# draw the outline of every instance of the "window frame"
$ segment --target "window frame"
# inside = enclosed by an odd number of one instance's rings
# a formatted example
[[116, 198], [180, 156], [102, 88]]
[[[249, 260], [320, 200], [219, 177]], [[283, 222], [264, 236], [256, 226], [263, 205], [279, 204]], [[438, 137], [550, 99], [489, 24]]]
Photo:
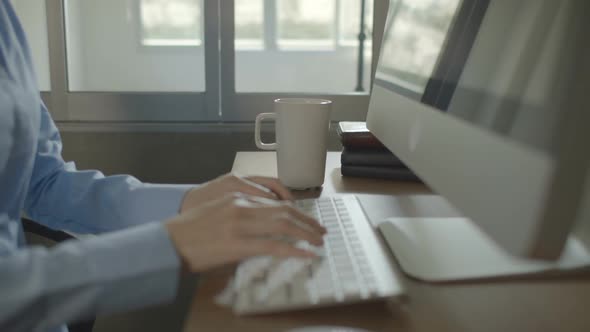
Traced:
[[60, 123], [77, 122], [98, 122], [105, 123], [112, 122], [153, 123], [202, 122], [219, 121], [219, 81], [218, 77], [219, 61], [216, 50], [218, 30], [218, 0], [203, 0], [204, 25], [205, 69], [205, 92], [112, 92], [90, 91], [70, 91], [67, 64], [66, 24], [67, 20], [66, 8], [68, 0], [46, 0], [51, 91], [41, 94], [42, 98], [55, 120]]
[[[46, 4], [51, 91], [40, 93], [57, 123], [187, 123], [228, 122], [252, 122], [258, 113], [272, 111], [272, 101], [279, 96], [304, 97], [312, 96], [331, 99], [334, 103], [333, 120], [364, 120], [368, 109], [369, 93], [323, 94], [297, 93], [237, 93], [235, 86], [235, 52], [249, 51], [253, 50], [236, 50], [234, 40], [234, 1], [216, 0], [203, 0], [203, 46], [169, 46], [182, 48], [191, 47], [204, 47], [205, 57], [205, 92], [124, 92], [70, 91], [68, 78], [66, 29], [68, 0], [45, 0]], [[276, 31], [269, 33], [268, 24], [276, 24], [276, 10], [274, 16], [266, 14], [267, 8], [276, 8], [276, 0], [263, 0], [265, 13], [264, 21], [264, 45], [266, 49], [276, 44]], [[385, 13], [390, 1], [382, 0], [374, 0], [373, 26], [384, 26], [385, 17], [380, 17], [374, 13]], [[374, 77], [380, 43], [372, 43], [373, 54], [372, 71]], [[381, 40], [383, 29], [373, 28], [373, 40]], [[340, 38], [338, 29], [334, 37], [337, 46]], [[141, 45], [141, 31], [137, 31], [138, 40]], [[143, 46], [143, 48], [156, 48], [164, 46]], [[140, 2], [135, 2], [138, 9]]]

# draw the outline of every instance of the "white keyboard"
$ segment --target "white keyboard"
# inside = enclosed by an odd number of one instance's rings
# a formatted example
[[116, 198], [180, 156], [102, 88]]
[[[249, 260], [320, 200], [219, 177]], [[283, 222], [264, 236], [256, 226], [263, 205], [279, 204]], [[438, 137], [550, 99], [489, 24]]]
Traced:
[[301, 259], [297, 258], [277, 259], [270, 257], [255, 257], [240, 264], [236, 272], [233, 285], [235, 293], [233, 304], [234, 311], [239, 314], [263, 313], [354, 302], [394, 296], [402, 294], [402, 290], [388, 258], [369, 222], [366, 218], [356, 197], [351, 194], [332, 197], [298, 201], [295, 205], [303, 211], [318, 219], [327, 230], [323, 248], [314, 247], [303, 241], [298, 242], [296, 246], [317, 252], [322, 258], [314, 259]]

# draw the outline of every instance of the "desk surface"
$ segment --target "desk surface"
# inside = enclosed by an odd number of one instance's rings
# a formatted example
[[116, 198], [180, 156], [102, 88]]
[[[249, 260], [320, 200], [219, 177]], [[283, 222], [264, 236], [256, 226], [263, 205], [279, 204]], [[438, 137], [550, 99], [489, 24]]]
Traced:
[[[203, 275], [185, 323], [185, 331], [283, 331], [290, 328], [312, 325], [341, 325], [364, 328], [375, 331], [578, 331], [590, 331], [590, 276], [582, 276], [565, 279], [508, 279], [500, 281], [436, 284], [421, 282], [405, 276], [398, 270], [408, 295], [403, 301], [395, 303], [378, 302], [254, 317], [237, 317], [228, 309], [213, 304], [213, 297], [224, 287], [231, 269], [223, 269]], [[400, 215], [409, 216], [457, 216], [457, 212], [440, 197], [432, 194], [424, 185], [364, 179], [342, 178], [340, 174], [339, 153], [328, 153], [326, 180], [322, 191], [298, 193], [298, 197], [314, 197], [339, 193], [357, 193], [372, 224], [388, 216]], [[236, 155], [233, 171], [246, 175], [276, 175], [276, 165], [275, 154], [271, 152], [243, 152]]]

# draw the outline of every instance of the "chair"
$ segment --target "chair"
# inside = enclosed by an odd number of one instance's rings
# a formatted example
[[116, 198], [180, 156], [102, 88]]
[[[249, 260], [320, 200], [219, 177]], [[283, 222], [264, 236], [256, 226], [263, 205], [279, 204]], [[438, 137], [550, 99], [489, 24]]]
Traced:
[[[44, 226], [26, 218], [22, 218], [22, 223], [25, 233], [32, 234], [55, 243], [59, 243], [67, 240], [76, 239], [75, 237], [69, 234], [62, 231], [57, 231]], [[70, 332], [92, 332], [95, 320], [91, 319], [86, 321], [68, 324], [68, 328]]]

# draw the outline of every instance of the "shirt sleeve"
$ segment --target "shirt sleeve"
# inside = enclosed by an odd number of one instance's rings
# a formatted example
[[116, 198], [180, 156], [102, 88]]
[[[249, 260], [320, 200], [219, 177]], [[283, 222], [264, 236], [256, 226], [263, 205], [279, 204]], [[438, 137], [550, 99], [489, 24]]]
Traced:
[[[88, 317], [172, 300], [176, 294], [180, 263], [170, 239], [162, 223], [148, 223], [143, 225], [112, 233], [79, 241], [69, 241], [51, 249], [33, 247], [0, 253], [0, 331], [39, 331], [57, 327], [65, 323], [80, 320]], [[0, 248], [4, 240], [0, 237]]]
[[52, 228], [66, 230], [78, 233], [98, 233], [116, 230], [151, 221], [162, 221], [177, 214], [184, 194], [193, 186], [144, 184], [132, 176], [122, 175], [105, 177], [100, 171], [77, 171], [74, 163], [65, 163], [61, 156], [62, 144], [59, 133], [45, 106], [41, 104], [41, 124], [35, 163], [25, 205], [25, 212], [36, 221]]

